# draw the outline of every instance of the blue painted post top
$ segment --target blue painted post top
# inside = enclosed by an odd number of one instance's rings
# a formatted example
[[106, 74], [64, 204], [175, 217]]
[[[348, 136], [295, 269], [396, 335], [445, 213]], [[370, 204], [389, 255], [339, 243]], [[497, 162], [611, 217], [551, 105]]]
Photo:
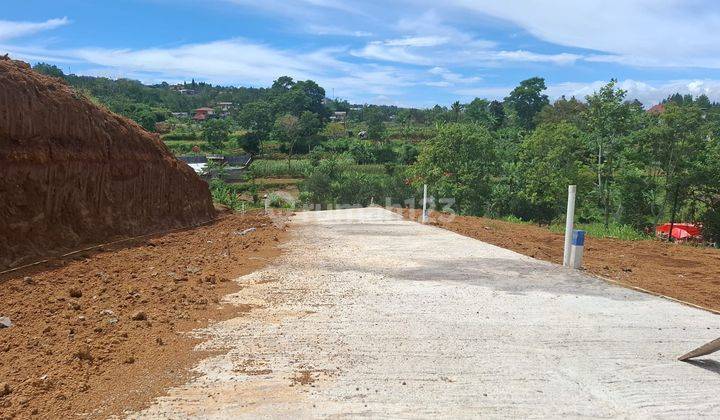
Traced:
[[572, 239], [572, 245], [579, 246], [584, 246], [585, 231], [583, 230], [573, 230]]

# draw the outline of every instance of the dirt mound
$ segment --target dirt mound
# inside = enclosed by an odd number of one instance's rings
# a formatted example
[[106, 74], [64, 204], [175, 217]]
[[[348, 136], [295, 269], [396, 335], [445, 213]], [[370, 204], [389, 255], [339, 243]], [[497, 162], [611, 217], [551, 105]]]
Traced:
[[24, 264], [50, 252], [74, 249], [83, 244], [103, 242], [115, 237], [132, 235], [193, 224], [213, 218], [215, 214], [207, 184], [197, 176], [190, 167], [174, 158], [161, 141], [133, 122], [96, 105], [57, 79], [38, 74], [25, 63], [0, 57], [0, 198], [0, 270]]

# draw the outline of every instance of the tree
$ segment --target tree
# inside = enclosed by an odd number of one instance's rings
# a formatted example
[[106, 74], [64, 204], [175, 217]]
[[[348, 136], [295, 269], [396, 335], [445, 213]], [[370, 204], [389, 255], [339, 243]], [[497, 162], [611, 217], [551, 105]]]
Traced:
[[597, 195], [603, 212], [605, 228], [609, 226], [610, 211], [613, 204], [612, 197], [615, 176], [624, 144], [623, 136], [627, 134], [631, 125], [631, 109], [630, 104], [624, 102], [626, 91], [614, 88], [617, 82], [613, 79], [598, 91], [586, 97], [587, 103], [587, 109], [584, 116], [587, 122], [597, 152], [596, 157]]
[[506, 104], [515, 112], [520, 126], [526, 129], [532, 129], [535, 125], [534, 121], [535, 115], [541, 111], [543, 107], [549, 104], [547, 95], [541, 93], [547, 89], [543, 78], [535, 77], [522, 81], [505, 99]]
[[44, 62], [42, 63], [38, 63], [33, 66], [33, 70], [46, 75], [59, 78], [64, 78], [64, 74], [62, 70], [56, 66]]
[[536, 124], [540, 125], [546, 123], [551, 123], [568, 122], [578, 127], [582, 127], [585, 122], [584, 120], [584, 116], [587, 106], [573, 97], [568, 100], [563, 96], [551, 105], [547, 105], [536, 115], [535, 120]]
[[310, 137], [316, 135], [322, 127], [322, 124], [320, 120], [318, 115], [310, 111], [303, 111], [298, 121], [299, 125], [299, 135], [305, 137]]
[[323, 135], [330, 139], [336, 139], [347, 136], [347, 131], [343, 123], [331, 122], [326, 125], [323, 130]]
[[491, 129], [493, 125], [493, 119], [488, 110], [490, 102], [484, 99], [476, 98], [465, 106], [465, 116], [469, 121], [482, 124]]
[[260, 148], [261, 142], [263, 138], [262, 134], [256, 131], [247, 131], [237, 138], [237, 143], [239, 147], [243, 148], [244, 151], [253, 155], [260, 153]]
[[224, 142], [227, 138], [229, 134], [229, 129], [226, 122], [220, 119], [208, 119], [203, 124], [202, 138], [212, 147], [218, 149], [222, 148]]
[[455, 122], [460, 122], [462, 115], [463, 110], [463, 106], [459, 101], [455, 101], [455, 102], [451, 104], [451, 108], [452, 120]]
[[415, 176], [416, 184], [427, 183], [432, 191], [440, 198], [454, 199], [460, 212], [475, 215], [482, 214], [486, 201], [489, 196], [491, 175], [494, 173], [496, 160], [494, 152], [493, 137], [486, 128], [478, 125], [449, 124], [440, 127], [436, 137], [426, 142], [423, 146], [416, 162], [411, 168], [411, 174]]
[[239, 122], [242, 127], [257, 132], [262, 135], [270, 132], [274, 123], [273, 109], [270, 103], [263, 101], [255, 101], [247, 104], [241, 108], [237, 116]]
[[288, 171], [290, 169], [292, 153], [300, 133], [300, 122], [299, 118], [293, 115], [287, 114], [278, 117], [274, 125], [271, 137], [275, 140], [283, 144], [288, 149]]
[[275, 80], [270, 88], [275, 91], [286, 91], [293, 87], [295, 83], [292, 77], [286, 76], [282, 76]]
[[504, 125], [506, 116], [504, 107], [502, 103], [498, 101], [494, 100], [489, 104], [488, 109], [488, 114], [489, 112], [491, 126], [489, 127], [493, 130], [498, 130]]
[[304, 81], [299, 81], [293, 86], [293, 90], [301, 92], [305, 98], [304, 107], [303, 109], [310, 111], [320, 116], [325, 117], [327, 112], [323, 104], [325, 97], [325, 90], [312, 80], [308, 80]]
[[385, 133], [384, 116], [382, 112], [379, 108], [375, 106], [371, 106], [366, 109], [364, 113], [364, 119], [367, 125], [368, 138], [376, 140], [381, 140], [384, 136]]
[[586, 143], [585, 135], [576, 127], [566, 122], [541, 125], [530, 135], [525, 138], [520, 147], [520, 162], [518, 170], [522, 186], [522, 197], [527, 201], [530, 214], [521, 215], [535, 220], [542, 223], [549, 223], [564, 212], [565, 207], [567, 186], [572, 184], [579, 185], [581, 194], [586, 190], [583, 186], [592, 184], [592, 175], [586, 170], [583, 162], [586, 155]]
[[691, 101], [685, 101], [686, 105], [679, 106], [674, 103], [668, 103], [659, 118], [661, 134], [658, 138], [660, 142], [657, 159], [662, 165], [663, 172], [665, 176], [665, 197], [660, 211], [661, 215], [665, 214], [666, 206], [670, 206], [671, 212], [671, 223], [675, 218], [684, 198], [690, 198], [696, 188], [703, 184], [709, 184], [714, 181], [701, 177], [703, 163], [700, 157], [709, 153], [707, 149], [711, 132], [707, 126], [703, 111]]

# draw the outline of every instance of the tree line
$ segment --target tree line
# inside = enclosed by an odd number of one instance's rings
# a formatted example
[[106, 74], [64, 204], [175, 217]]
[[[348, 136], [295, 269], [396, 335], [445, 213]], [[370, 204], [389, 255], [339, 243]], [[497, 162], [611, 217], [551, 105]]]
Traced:
[[578, 212], [580, 221], [627, 224], [639, 229], [648, 229], [667, 220], [702, 221], [707, 237], [717, 240], [720, 236], [720, 107], [703, 95], [698, 97], [674, 95], [648, 111], [637, 101], [626, 101], [626, 92], [618, 88], [614, 80], [583, 100], [561, 98], [552, 104], [544, 93], [545, 85], [541, 78], [533, 78], [520, 83], [503, 101], [504, 114], [502, 123], [493, 118], [488, 104], [478, 113], [473, 107], [456, 104], [450, 111], [458, 122], [440, 126], [437, 135], [422, 148], [417, 163], [409, 170], [421, 182], [428, 182], [439, 196], [455, 197], [460, 211], [467, 214], [509, 215], [546, 224], [563, 216], [567, 185], [578, 184]]
[[[454, 197], [456, 211], [469, 215], [509, 216], [547, 224], [563, 217], [567, 184], [578, 184], [578, 219], [585, 222], [620, 223], [642, 230], [669, 220], [702, 222], [707, 238], [720, 239], [720, 106], [705, 97], [675, 94], [648, 110], [616, 85], [614, 80], [584, 98], [563, 98], [550, 102], [543, 78], [536, 77], [523, 81], [502, 100], [481, 99], [424, 109], [351, 104], [346, 101], [326, 98], [325, 90], [312, 80], [297, 81], [287, 76], [278, 78], [269, 88], [235, 88], [190, 82], [197, 95], [181, 95], [166, 84], [147, 86], [139, 82], [63, 74], [57, 67], [39, 63], [34, 69], [66, 80], [69, 84], [84, 91], [117, 112], [129, 116], [148, 128], [173, 110], [188, 110], [221, 100], [235, 103], [230, 120], [211, 120], [203, 124], [203, 133], [208, 142], [223, 142], [234, 126], [246, 130], [236, 141], [250, 153], [259, 153], [264, 142], [271, 141], [279, 143], [289, 162], [294, 154], [310, 154], [316, 161], [315, 190], [308, 188], [306, 196], [336, 201], [341, 198], [326, 190], [332, 181], [345, 198], [365, 202], [384, 194], [410, 194], [425, 182], [435, 197]], [[365, 174], [350, 175], [342, 162], [389, 164], [385, 180]], [[342, 124], [328, 120], [333, 111], [347, 111], [348, 123]], [[367, 131], [367, 140], [359, 140], [349, 126]], [[338, 187], [342, 179], [352, 179], [350, 189]], [[362, 182], [374, 184], [365, 188]]]

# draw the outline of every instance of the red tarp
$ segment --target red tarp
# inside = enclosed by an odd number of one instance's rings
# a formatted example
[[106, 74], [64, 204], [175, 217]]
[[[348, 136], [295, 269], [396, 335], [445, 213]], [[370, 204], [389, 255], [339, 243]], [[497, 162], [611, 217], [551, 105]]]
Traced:
[[[699, 226], [689, 223], [674, 223], [672, 230], [672, 237], [676, 239], [685, 239], [700, 236], [701, 230]], [[656, 234], [663, 234], [667, 235], [670, 229], [670, 223], [666, 223], [661, 225], [656, 228]]]

